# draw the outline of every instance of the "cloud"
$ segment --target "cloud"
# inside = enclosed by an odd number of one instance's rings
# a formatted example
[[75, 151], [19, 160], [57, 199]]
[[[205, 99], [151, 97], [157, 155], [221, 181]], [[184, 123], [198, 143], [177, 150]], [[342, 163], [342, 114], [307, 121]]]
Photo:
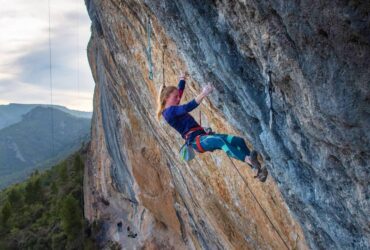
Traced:
[[[45, 88], [40, 86], [19, 82], [0, 81], [0, 92], [5, 94], [0, 95], [0, 104], [15, 103], [23, 103], [46, 104], [50, 104], [51, 99], [50, 92], [50, 88]], [[69, 100], [68, 103], [68, 107], [79, 110], [83, 110], [87, 111], [92, 110], [84, 108], [92, 105], [91, 101], [91, 92], [87, 91], [64, 90], [57, 89], [53, 91], [53, 103], [58, 104], [65, 103], [65, 100]], [[11, 101], [6, 97], [12, 96]]]
[[[47, 2], [31, 1], [26, 2], [17, 0], [9, 2], [9, 6], [0, 10], [0, 25], [9, 32], [4, 32], [0, 39], [0, 55], [2, 59], [0, 66], [0, 105], [11, 102], [24, 103], [50, 103], [49, 56], [49, 35]], [[75, 109], [92, 110], [92, 100], [94, 83], [87, 59], [86, 48], [90, 34], [90, 21], [83, 1], [68, 0], [56, 2], [52, 1], [51, 10], [51, 39], [53, 103]]]

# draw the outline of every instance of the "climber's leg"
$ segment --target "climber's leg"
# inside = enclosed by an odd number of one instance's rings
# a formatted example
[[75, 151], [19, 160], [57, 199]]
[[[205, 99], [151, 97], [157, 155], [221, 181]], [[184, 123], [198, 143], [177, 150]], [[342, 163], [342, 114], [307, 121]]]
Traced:
[[[200, 137], [200, 144], [205, 151], [222, 150], [226, 152], [228, 156], [229, 156], [244, 162], [246, 158], [250, 151], [247, 147], [244, 142], [242, 143], [237, 137], [235, 140], [235, 136], [228, 135], [224, 134], [215, 134], [211, 135], [205, 135]], [[197, 149], [196, 143], [195, 140], [192, 142], [193, 148]]]
[[[208, 151], [221, 150], [226, 151], [227, 155], [241, 161], [248, 163], [252, 167], [257, 170], [257, 175], [254, 177], [257, 178], [262, 182], [266, 181], [268, 173], [266, 167], [261, 167], [261, 166], [257, 159], [257, 152], [255, 151], [250, 152], [243, 139], [239, 137], [234, 136], [225, 134], [214, 134], [210, 135], [204, 135], [200, 137], [200, 144], [204, 151]], [[196, 143], [196, 139], [192, 143], [192, 147], [199, 152]]]
[[250, 151], [246, 144], [244, 139], [240, 137], [236, 136], [228, 135], [228, 138], [232, 137], [231, 138], [231, 144], [234, 145], [235, 145], [243, 150], [247, 152], [248, 155], [250, 155]]
[[250, 159], [250, 151], [246, 144], [244, 139], [240, 137], [226, 134], [218, 134], [220, 137], [224, 139], [224, 141], [225, 141], [231, 145], [231, 148], [235, 148], [240, 151], [243, 153], [241, 154], [246, 154], [243, 161], [252, 166], [252, 163]]

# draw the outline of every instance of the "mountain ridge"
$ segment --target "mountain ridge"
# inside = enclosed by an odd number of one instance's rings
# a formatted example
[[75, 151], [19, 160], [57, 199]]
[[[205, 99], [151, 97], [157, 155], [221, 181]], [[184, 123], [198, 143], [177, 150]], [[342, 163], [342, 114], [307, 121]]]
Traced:
[[81, 144], [89, 140], [90, 126], [90, 119], [80, 118], [53, 107], [41, 106], [35, 106], [28, 112], [22, 115], [22, 120], [0, 130], [0, 188], [5, 186], [15, 179], [20, 180], [35, 169], [41, 166], [50, 166], [81, 146]]
[[0, 129], [1, 129], [17, 122], [21, 121], [23, 115], [27, 113], [34, 108], [38, 106], [45, 107], [54, 107], [67, 113], [69, 113], [77, 117], [80, 117], [87, 118], [91, 119], [92, 115], [92, 112], [81, 111], [77, 110], [72, 110], [60, 105], [38, 104], [24, 104], [14, 103], [10, 103], [6, 105], [0, 105]]

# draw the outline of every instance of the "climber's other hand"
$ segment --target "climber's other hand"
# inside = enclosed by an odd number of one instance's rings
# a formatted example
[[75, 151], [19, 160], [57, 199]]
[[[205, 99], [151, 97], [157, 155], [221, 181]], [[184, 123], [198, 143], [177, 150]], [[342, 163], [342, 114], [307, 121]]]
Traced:
[[186, 79], [189, 75], [190, 74], [186, 71], [181, 71], [180, 73], [180, 77], [179, 75], [180, 79], [182, 79], [186, 80]]
[[207, 95], [211, 93], [214, 89], [213, 85], [211, 83], [207, 83], [207, 85], [203, 87], [202, 93], [205, 95]]

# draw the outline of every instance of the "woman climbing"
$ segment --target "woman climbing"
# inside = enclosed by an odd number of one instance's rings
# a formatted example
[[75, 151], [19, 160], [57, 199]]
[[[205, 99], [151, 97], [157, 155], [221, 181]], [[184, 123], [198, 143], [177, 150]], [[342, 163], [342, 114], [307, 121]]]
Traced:
[[236, 136], [224, 134], [218, 134], [210, 132], [207, 133], [203, 127], [201, 127], [189, 113], [193, 110], [198, 107], [202, 100], [212, 92], [214, 88], [211, 84], [208, 83], [197, 97], [184, 105], [179, 105], [186, 83], [187, 74], [181, 74], [178, 87], [172, 86], [166, 86], [162, 85], [158, 100], [158, 105], [157, 116], [159, 120], [162, 114], [166, 121], [174, 128], [178, 131], [185, 140], [186, 145], [200, 153], [208, 151], [221, 150], [225, 151], [227, 155], [241, 161], [245, 162], [250, 165], [253, 169], [257, 170], [256, 178], [263, 182], [266, 180], [268, 173], [266, 168], [261, 168], [261, 167], [257, 159], [257, 152], [255, 151], [250, 152], [243, 139]]

